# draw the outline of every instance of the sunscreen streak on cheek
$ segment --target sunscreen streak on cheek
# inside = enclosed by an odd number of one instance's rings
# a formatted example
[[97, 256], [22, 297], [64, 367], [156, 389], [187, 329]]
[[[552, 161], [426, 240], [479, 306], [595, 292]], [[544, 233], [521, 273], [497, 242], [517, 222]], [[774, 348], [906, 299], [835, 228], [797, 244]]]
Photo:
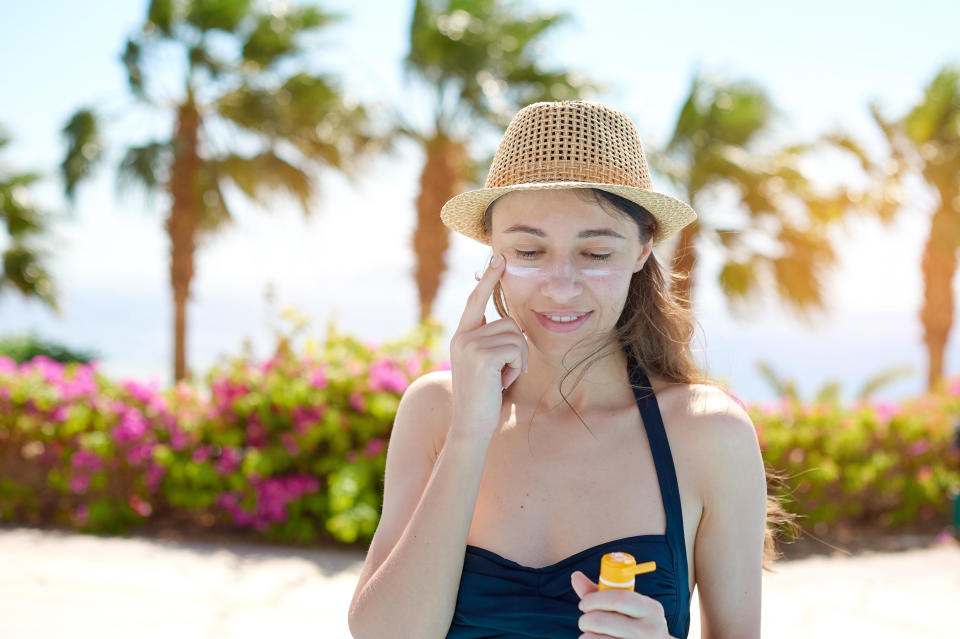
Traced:
[[517, 266], [507, 263], [506, 268], [506, 273], [513, 276], [526, 278], [538, 276], [544, 272], [544, 269], [536, 267], [529, 267]]
[[[532, 267], [518, 266], [508, 263], [506, 266], [506, 274], [517, 277], [526, 278], [538, 277], [543, 278], [547, 276], [549, 270], [539, 267]], [[606, 278], [619, 273], [623, 269], [609, 268], [585, 268], [579, 270], [580, 274], [587, 277], [600, 278]]]

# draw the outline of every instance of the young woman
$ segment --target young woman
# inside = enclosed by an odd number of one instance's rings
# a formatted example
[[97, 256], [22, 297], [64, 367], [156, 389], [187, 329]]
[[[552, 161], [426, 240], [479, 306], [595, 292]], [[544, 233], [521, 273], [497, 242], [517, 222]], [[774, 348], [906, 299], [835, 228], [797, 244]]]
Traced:
[[[643, 150], [631, 120], [618, 110], [594, 102], [566, 101], [529, 104], [514, 117], [500, 144], [484, 188], [460, 194], [445, 204], [440, 215], [447, 226], [493, 248], [493, 259], [470, 296], [450, 345], [452, 370], [431, 373], [414, 381], [402, 397], [388, 449], [382, 514], [351, 604], [349, 623], [355, 637], [448, 637], [463, 639], [530, 637], [657, 639], [688, 637], [692, 588], [699, 587], [702, 637], [760, 637], [761, 571], [776, 556], [767, 520], [786, 517], [767, 493], [765, 471], [754, 426], [741, 405], [698, 370], [691, 355], [692, 315], [670, 295], [667, 272], [658, 264], [652, 248], [697, 218], [688, 204], [652, 190]], [[656, 571], [637, 576], [634, 590], [597, 590], [601, 556], [616, 551], [631, 553], [637, 562], [656, 561]], [[487, 323], [483, 313], [491, 296], [501, 319]]]

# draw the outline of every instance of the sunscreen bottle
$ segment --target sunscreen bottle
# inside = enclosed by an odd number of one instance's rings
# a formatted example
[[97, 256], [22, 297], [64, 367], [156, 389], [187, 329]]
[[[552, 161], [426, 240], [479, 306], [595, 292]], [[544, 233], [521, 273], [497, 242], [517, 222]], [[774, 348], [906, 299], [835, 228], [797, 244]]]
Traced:
[[614, 589], [635, 590], [635, 575], [654, 571], [656, 567], [656, 561], [648, 561], [638, 565], [631, 554], [623, 552], [614, 552], [604, 554], [601, 561], [601, 569], [598, 584], [598, 590]]

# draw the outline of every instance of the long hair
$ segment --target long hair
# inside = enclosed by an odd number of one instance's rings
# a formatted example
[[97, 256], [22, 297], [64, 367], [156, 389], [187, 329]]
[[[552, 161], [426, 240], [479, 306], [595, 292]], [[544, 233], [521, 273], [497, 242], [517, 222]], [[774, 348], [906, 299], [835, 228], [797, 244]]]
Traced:
[[[673, 383], [713, 385], [729, 393], [723, 383], [702, 373], [695, 362], [691, 349], [695, 320], [692, 310], [679, 302], [671, 292], [673, 284], [687, 277], [664, 269], [651, 252], [643, 267], [632, 275], [624, 307], [613, 331], [596, 349], [567, 371], [559, 383], [560, 394], [585, 426], [582, 418], [570, 404], [562, 390], [563, 380], [581, 365], [587, 370], [592, 363], [619, 349], [634, 361], [643, 363], [644, 369]], [[654, 235], [658, 224], [656, 218], [645, 208], [620, 196], [600, 189], [573, 189], [579, 195], [590, 197], [611, 215], [627, 215], [637, 224], [641, 244], [645, 244]], [[767, 515], [762, 564], [764, 570], [775, 572], [769, 565], [781, 556], [776, 547], [776, 541], [782, 528], [795, 526], [796, 515], [784, 510], [781, 497], [768, 494]], [[509, 316], [502, 288], [498, 280], [493, 293], [494, 306], [502, 319]], [[493, 203], [485, 210], [483, 222], [486, 236], [492, 238], [492, 221]], [[783, 477], [764, 463], [766, 482], [782, 483]]]

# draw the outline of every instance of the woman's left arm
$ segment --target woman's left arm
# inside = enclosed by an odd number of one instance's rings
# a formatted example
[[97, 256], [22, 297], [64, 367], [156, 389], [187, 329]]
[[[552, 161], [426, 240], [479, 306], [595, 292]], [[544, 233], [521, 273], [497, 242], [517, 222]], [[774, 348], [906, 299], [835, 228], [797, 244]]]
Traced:
[[732, 402], [724, 413], [700, 416], [696, 436], [701, 458], [703, 511], [695, 540], [694, 563], [700, 608], [701, 639], [752, 639], [761, 637], [761, 588], [763, 547], [765, 534], [767, 489], [764, 465], [755, 428], [747, 413]]

